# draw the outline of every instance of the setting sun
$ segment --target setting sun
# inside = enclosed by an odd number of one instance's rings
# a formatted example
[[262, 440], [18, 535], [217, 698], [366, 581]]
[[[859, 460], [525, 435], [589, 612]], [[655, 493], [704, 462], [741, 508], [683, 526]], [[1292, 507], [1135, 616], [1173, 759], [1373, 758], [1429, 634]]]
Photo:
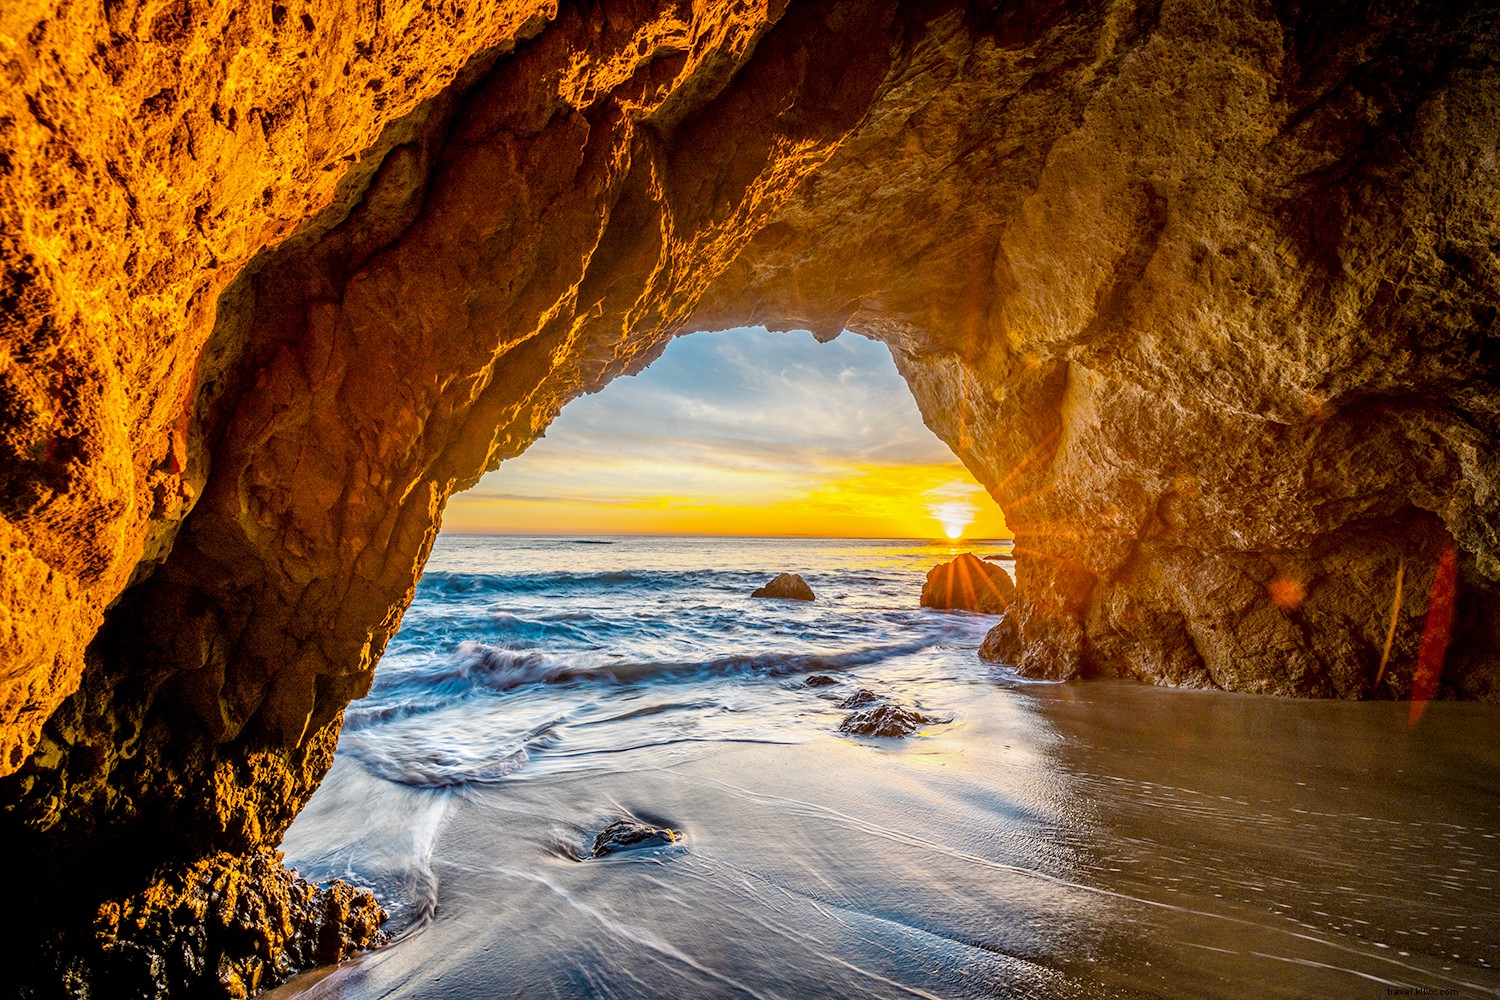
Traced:
[[803, 335], [744, 329], [680, 338], [642, 375], [613, 383], [607, 391], [571, 402], [540, 442], [469, 492], [453, 497], [444, 516], [444, 530], [465, 533], [630, 535], [635, 534], [911, 538], [1010, 537], [999, 507], [927, 427], [884, 346], [851, 334], [825, 345]]

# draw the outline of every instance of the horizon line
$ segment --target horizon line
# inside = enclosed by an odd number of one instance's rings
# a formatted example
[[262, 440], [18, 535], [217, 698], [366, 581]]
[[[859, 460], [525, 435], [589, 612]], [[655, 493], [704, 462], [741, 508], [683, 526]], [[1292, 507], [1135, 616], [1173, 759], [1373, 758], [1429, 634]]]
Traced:
[[939, 536], [859, 535], [831, 535], [804, 533], [770, 534], [747, 533], [680, 532], [532, 532], [480, 531], [454, 531], [440, 530], [438, 534], [459, 537], [561, 538], [580, 537], [641, 538], [766, 538], [892, 541], [937, 541], [956, 545], [967, 542], [1015, 542], [1015, 536], [983, 536], [951, 538]]

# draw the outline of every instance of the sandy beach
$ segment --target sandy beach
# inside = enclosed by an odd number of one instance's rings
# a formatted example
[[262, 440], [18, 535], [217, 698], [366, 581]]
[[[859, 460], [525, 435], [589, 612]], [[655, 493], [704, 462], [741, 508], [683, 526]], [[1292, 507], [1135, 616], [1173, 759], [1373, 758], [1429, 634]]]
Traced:
[[[1042, 684], [1009, 680], [973, 658], [972, 637], [960, 632], [931, 647], [826, 672], [836, 683], [809, 688], [804, 673], [707, 673], [627, 683], [595, 679], [531, 684], [461, 704], [463, 732], [505, 760], [512, 744], [531, 748], [511, 772], [435, 786], [374, 776], [369, 747], [345, 753], [286, 841], [289, 862], [318, 877], [340, 876], [373, 885], [392, 911], [399, 942], [332, 971], [300, 977], [269, 995], [285, 998], [650, 997], [1237, 997], [1380, 996], [1389, 988], [1457, 989], [1465, 996], [1500, 994], [1500, 756], [1491, 737], [1500, 721], [1496, 706], [1433, 703], [1414, 727], [1406, 704], [1305, 701], [1105, 682]], [[903, 741], [840, 736], [838, 701], [862, 686], [952, 718]], [[612, 821], [631, 817], [680, 832], [680, 843], [587, 859], [593, 836]], [[429, 757], [441, 758], [448, 707], [422, 719]], [[414, 761], [418, 740], [389, 744]]]

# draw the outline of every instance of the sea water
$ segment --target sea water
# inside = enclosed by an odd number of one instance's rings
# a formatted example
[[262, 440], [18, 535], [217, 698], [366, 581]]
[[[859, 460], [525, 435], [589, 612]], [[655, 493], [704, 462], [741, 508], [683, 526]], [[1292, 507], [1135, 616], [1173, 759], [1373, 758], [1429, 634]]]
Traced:
[[[440, 537], [402, 628], [380, 665], [370, 697], [349, 706], [335, 767], [285, 838], [286, 861], [311, 879], [345, 878], [380, 895], [395, 943], [337, 968], [301, 976], [272, 995], [308, 997], [1379, 997], [1403, 990], [1452, 990], [1451, 996], [1500, 995], [1500, 708], [1434, 702], [1413, 726], [1406, 705], [1299, 701], [1108, 682], [1049, 684], [1022, 681], [975, 655], [993, 617], [918, 607], [924, 572], [964, 550], [1010, 565], [1007, 545], [823, 539]], [[938, 719], [904, 741], [843, 735], [841, 701], [862, 687]], [[672, 828], [676, 842], [590, 858], [594, 835], [619, 818]], [[753, 599], [750, 592], [781, 571], [800, 573], [818, 594], [813, 602]]]

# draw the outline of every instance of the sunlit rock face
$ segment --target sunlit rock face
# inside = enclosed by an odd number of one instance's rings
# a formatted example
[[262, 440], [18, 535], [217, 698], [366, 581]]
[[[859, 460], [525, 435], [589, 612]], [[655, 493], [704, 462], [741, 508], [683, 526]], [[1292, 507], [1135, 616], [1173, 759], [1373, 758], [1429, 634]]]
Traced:
[[[1356, 4], [1028, 3], [1005, 5], [762, 3], [548, 5], [115, 3], [86, 11], [23, 1], [0, 10], [0, 344], [0, 762], [5, 838], [67, 905], [141, 891], [154, 867], [273, 845], [329, 766], [344, 704], [362, 692], [406, 605], [448, 495], [530, 444], [567, 400], [648, 363], [677, 333], [747, 323], [871, 335], [888, 343], [926, 418], [998, 500], [1017, 534], [1017, 594], [1003, 645], [1022, 669], [1300, 695], [1497, 697], [1500, 613], [1497, 309], [1500, 305], [1500, 9], [1408, 5], [1381, 15]], [[1449, 573], [1457, 608], [1428, 614]]]

